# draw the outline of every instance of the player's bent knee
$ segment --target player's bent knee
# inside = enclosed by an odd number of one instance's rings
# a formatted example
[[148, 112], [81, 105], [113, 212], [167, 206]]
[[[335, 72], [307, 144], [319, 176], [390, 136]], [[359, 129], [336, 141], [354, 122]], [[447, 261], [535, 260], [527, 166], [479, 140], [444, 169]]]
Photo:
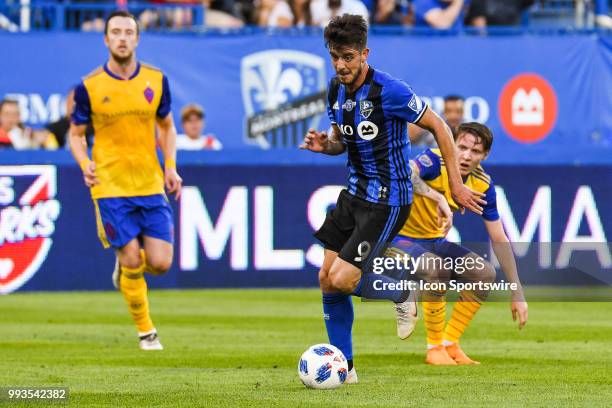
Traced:
[[161, 275], [166, 273], [171, 267], [172, 263], [172, 259], [165, 259], [162, 258], [158, 259], [153, 259], [147, 262], [147, 269], [151, 274], [156, 275]]
[[119, 262], [122, 267], [130, 269], [137, 269], [141, 267], [143, 262], [138, 252], [132, 254], [130, 253], [124, 253], [119, 255]]
[[356, 282], [344, 274], [338, 273], [334, 273], [329, 275], [329, 280], [333, 289], [340, 291], [344, 293], [349, 294], [353, 292], [357, 288], [358, 281]]
[[325, 293], [331, 292], [334, 289], [330, 281], [329, 276], [329, 270], [325, 268], [320, 268], [318, 276], [320, 289]]

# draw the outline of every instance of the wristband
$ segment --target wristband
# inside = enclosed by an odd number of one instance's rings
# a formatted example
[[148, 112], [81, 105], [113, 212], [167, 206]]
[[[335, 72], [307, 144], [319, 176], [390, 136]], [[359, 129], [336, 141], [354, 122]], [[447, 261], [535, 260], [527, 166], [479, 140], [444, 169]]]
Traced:
[[79, 164], [80, 167], [83, 172], [85, 172], [86, 169], [91, 162], [92, 161], [88, 158], [84, 158]]
[[174, 159], [166, 159], [165, 162], [165, 169], [176, 169], [176, 163]]

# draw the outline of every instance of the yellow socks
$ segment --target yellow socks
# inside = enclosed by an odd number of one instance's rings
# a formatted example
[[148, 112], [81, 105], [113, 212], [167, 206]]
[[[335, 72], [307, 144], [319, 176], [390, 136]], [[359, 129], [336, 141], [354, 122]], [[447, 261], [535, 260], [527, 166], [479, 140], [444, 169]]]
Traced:
[[129, 311], [137, 327], [139, 334], [151, 332], [154, 328], [152, 321], [150, 317], [147, 293], [147, 285], [143, 275], [146, 268], [145, 262], [137, 268], [132, 269], [121, 266], [122, 272], [120, 279], [120, 287], [128, 306]]
[[451, 317], [444, 331], [444, 344], [458, 343], [459, 339], [481, 306], [482, 302], [476, 298], [476, 297], [473, 293], [462, 291], [459, 300], [454, 305]]
[[424, 312], [424, 319], [427, 335], [427, 343], [429, 348], [442, 344], [446, 314], [446, 301], [443, 299], [433, 302], [423, 300], [422, 305]]

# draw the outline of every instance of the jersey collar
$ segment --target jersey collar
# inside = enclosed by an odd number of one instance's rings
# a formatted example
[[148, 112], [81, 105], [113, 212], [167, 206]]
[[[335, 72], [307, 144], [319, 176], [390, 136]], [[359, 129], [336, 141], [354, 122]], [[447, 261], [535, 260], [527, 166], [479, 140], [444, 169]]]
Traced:
[[[125, 79], [113, 73], [108, 67], [108, 62], [106, 62], [103, 67], [104, 67], [104, 71], [110, 76], [115, 79], [123, 81]], [[136, 68], [134, 72], [127, 80], [130, 80], [136, 77], [139, 73], [141, 65], [138, 61], [137, 64]]]

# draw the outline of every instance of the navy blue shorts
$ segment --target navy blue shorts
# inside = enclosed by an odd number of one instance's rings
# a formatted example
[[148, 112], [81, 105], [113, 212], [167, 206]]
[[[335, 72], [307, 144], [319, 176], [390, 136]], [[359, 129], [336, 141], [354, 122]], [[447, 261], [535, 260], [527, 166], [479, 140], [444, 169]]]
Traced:
[[174, 238], [173, 212], [165, 194], [147, 196], [123, 197], [94, 199], [99, 237], [104, 247], [121, 248], [135, 238], [145, 236], [160, 239], [172, 243]]
[[427, 252], [432, 253], [443, 258], [450, 258], [455, 259], [463, 257], [472, 252], [474, 252], [458, 244], [449, 241], [445, 238], [441, 238], [423, 239], [413, 238], [401, 235], [397, 235], [390, 246], [397, 248], [415, 258], [420, 256]]

